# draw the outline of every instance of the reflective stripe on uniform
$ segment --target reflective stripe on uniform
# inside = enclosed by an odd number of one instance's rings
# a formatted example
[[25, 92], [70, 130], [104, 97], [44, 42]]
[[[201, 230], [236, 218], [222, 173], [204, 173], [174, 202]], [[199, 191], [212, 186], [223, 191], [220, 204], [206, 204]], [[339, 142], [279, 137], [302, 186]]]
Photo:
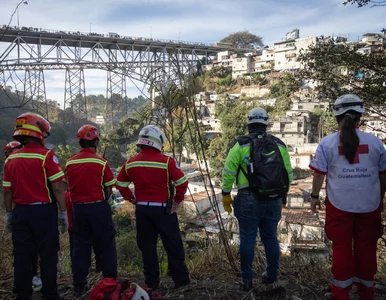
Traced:
[[186, 182], [187, 180], [187, 179], [184, 175], [183, 177], [179, 179], [174, 182], [176, 187], [177, 186], [178, 186]]
[[114, 179], [108, 182], [104, 183], [105, 186], [109, 186], [115, 184], [116, 183], [116, 179]]
[[48, 178], [49, 181], [53, 181], [57, 179], [62, 176], [64, 176], [64, 175], [63, 171], [61, 171], [49, 177]]
[[[47, 176], [46, 170], [43, 166], [43, 170], [45, 181], [45, 185], [47, 192], [50, 203], [52, 203], [52, 200], [49, 186], [48, 185], [48, 180], [46, 179], [50, 179]], [[50, 152], [49, 150], [44, 157], [43, 161], [43, 165], [44, 167], [45, 163], [47, 156]]]
[[28, 158], [26, 159], [33, 158], [38, 159], [45, 160], [45, 155], [38, 154], [34, 153], [19, 153], [17, 154], [11, 154], [8, 158], [8, 159], [21, 158]]
[[223, 189], [222, 192], [225, 193], [230, 193], [232, 190], [231, 189], [227, 190]]
[[11, 185], [12, 187], [11, 182], [3, 181], [3, 187], [11, 187]]
[[374, 286], [374, 281], [363, 280], [363, 279], [356, 277], [355, 276], [353, 280], [355, 283], [359, 283], [365, 286], [365, 287], [369, 287], [370, 288]]
[[235, 172], [225, 168], [223, 168], [223, 170], [224, 172], [229, 174], [232, 175], [237, 175], [237, 172]]
[[126, 182], [118, 181], [117, 179], [116, 184], [117, 186], [122, 187], [128, 187], [129, 186], [131, 182]]
[[107, 165], [106, 164], [106, 162], [102, 160], [98, 159], [90, 158], [86, 158], [82, 159], [75, 159], [67, 161], [66, 166], [74, 164], [91, 163], [97, 163], [103, 166]]
[[353, 283], [353, 278], [352, 278], [342, 281], [334, 279], [333, 282], [334, 286], [341, 288], [346, 288], [352, 285]]
[[135, 167], [147, 167], [154, 168], [167, 169], [167, 163], [163, 163], [147, 161], [136, 161], [134, 162], [128, 163], [126, 166], [126, 170]]

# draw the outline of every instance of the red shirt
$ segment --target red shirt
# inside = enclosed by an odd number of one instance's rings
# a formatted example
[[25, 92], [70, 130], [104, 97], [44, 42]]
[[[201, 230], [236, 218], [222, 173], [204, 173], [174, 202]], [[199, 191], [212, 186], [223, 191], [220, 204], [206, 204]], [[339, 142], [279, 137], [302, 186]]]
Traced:
[[69, 190], [72, 203], [79, 203], [92, 202], [100, 200], [105, 200], [104, 187], [112, 186], [116, 183], [112, 172], [106, 160], [103, 158], [95, 154], [93, 150], [89, 148], [82, 148], [80, 152], [74, 155], [67, 160], [65, 170], [65, 174]]
[[135, 187], [135, 198], [137, 202], [143, 201], [148, 202], [167, 202], [169, 195], [168, 184], [172, 181], [174, 182], [176, 189], [176, 193], [174, 199], [179, 204], [183, 199], [188, 186], [188, 182], [183, 172], [177, 167], [174, 159], [163, 154], [159, 151], [153, 148], [148, 147], [144, 147], [141, 152], [124, 163], [119, 174], [118, 174], [116, 186], [124, 198], [124, 199], [131, 200], [133, 196], [128, 186], [132, 181]]
[[27, 144], [22, 149], [15, 149], [7, 159], [4, 166], [3, 188], [6, 190], [12, 190], [12, 199], [14, 203], [27, 205], [38, 202], [45, 202], [49, 203], [55, 201], [50, 182], [54, 182], [61, 181], [64, 175], [59, 165], [59, 161], [54, 152], [37, 143]]
[[68, 230], [71, 231], [72, 229], [72, 219], [73, 207], [72, 209], [73, 203], [71, 201], [70, 197], [70, 193], [67, 191], [65, 191], [66, 208], [67, 212], [68, 222]]

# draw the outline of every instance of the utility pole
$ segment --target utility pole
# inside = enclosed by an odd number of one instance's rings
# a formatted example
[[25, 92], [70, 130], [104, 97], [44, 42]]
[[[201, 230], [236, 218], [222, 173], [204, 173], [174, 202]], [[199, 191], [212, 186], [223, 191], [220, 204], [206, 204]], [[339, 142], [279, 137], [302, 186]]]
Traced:
[[17, 13], [17, 25], [18, 29], [20, 29], [19, 18], [19, 6], [22, 4], [28, 5], [28, 1], [22, 1], [17, 5], [16, 9]]
[[89, 30], [90, 35], [91, 33], [91, 27], [92, 23], [90, 23]]

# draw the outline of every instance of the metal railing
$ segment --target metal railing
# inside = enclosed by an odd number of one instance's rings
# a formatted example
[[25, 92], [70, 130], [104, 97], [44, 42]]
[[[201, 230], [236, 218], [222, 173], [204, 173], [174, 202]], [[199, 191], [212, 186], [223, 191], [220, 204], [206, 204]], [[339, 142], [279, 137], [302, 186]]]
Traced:
[[3, 25], [1, 28], [4, 30], [16, 30], [29, 32], [33, 32], [48, 33], [58, 35], [67, 35], [82, 36], [103, 38], [116, 39], [124, 39], [138, 41], [156, 42], [165, 43], [179, 44], [196, 46], [200, 46], [217, 47], [212, 43], [207, 43], [188, 41], [165, 39], [154, 38], [138, 37], [120, 35], [116, 33], [110, 33], [104, 34], [92, 32], [71, 31], [57, 30], [47, 29], [34, 27], [16, 26], [11, 26]]

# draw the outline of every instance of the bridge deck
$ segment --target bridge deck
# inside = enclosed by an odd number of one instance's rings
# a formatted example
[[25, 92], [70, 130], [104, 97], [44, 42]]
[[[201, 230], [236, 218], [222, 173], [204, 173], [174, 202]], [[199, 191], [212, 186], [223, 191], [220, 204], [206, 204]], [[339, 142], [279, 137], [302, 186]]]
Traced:
[[40, 30], [22, 30], [3, 26], [0, 30], [0, 42], [6, 42], [10, 43], [14, 42], [17, 37], [22, 38], [25, 43], [45, 45], [50, 46], [54, 45], [60, 40], [70, 47], [92, 48], [100, 43], [104, 48], [113, 49], [118, 49], [132, 51], [139, 51], [148, 50], [156, 52], [166, 48], [167, 50], [178, 49], [183, 52], [191, 52], [193, 49], [197, 55], [215, 55], [219, 52], [224, 51], [231, 50], [235, 52], [244, 53], [252, 49], [232, 49], [224, 47], [219, 47], [209, 44], [201, 43], [183, 42], [144, 38], [126, 37], [113, 38], [106, 35], [90, 33], [88, 34], [77, 32], [52, 31]]

